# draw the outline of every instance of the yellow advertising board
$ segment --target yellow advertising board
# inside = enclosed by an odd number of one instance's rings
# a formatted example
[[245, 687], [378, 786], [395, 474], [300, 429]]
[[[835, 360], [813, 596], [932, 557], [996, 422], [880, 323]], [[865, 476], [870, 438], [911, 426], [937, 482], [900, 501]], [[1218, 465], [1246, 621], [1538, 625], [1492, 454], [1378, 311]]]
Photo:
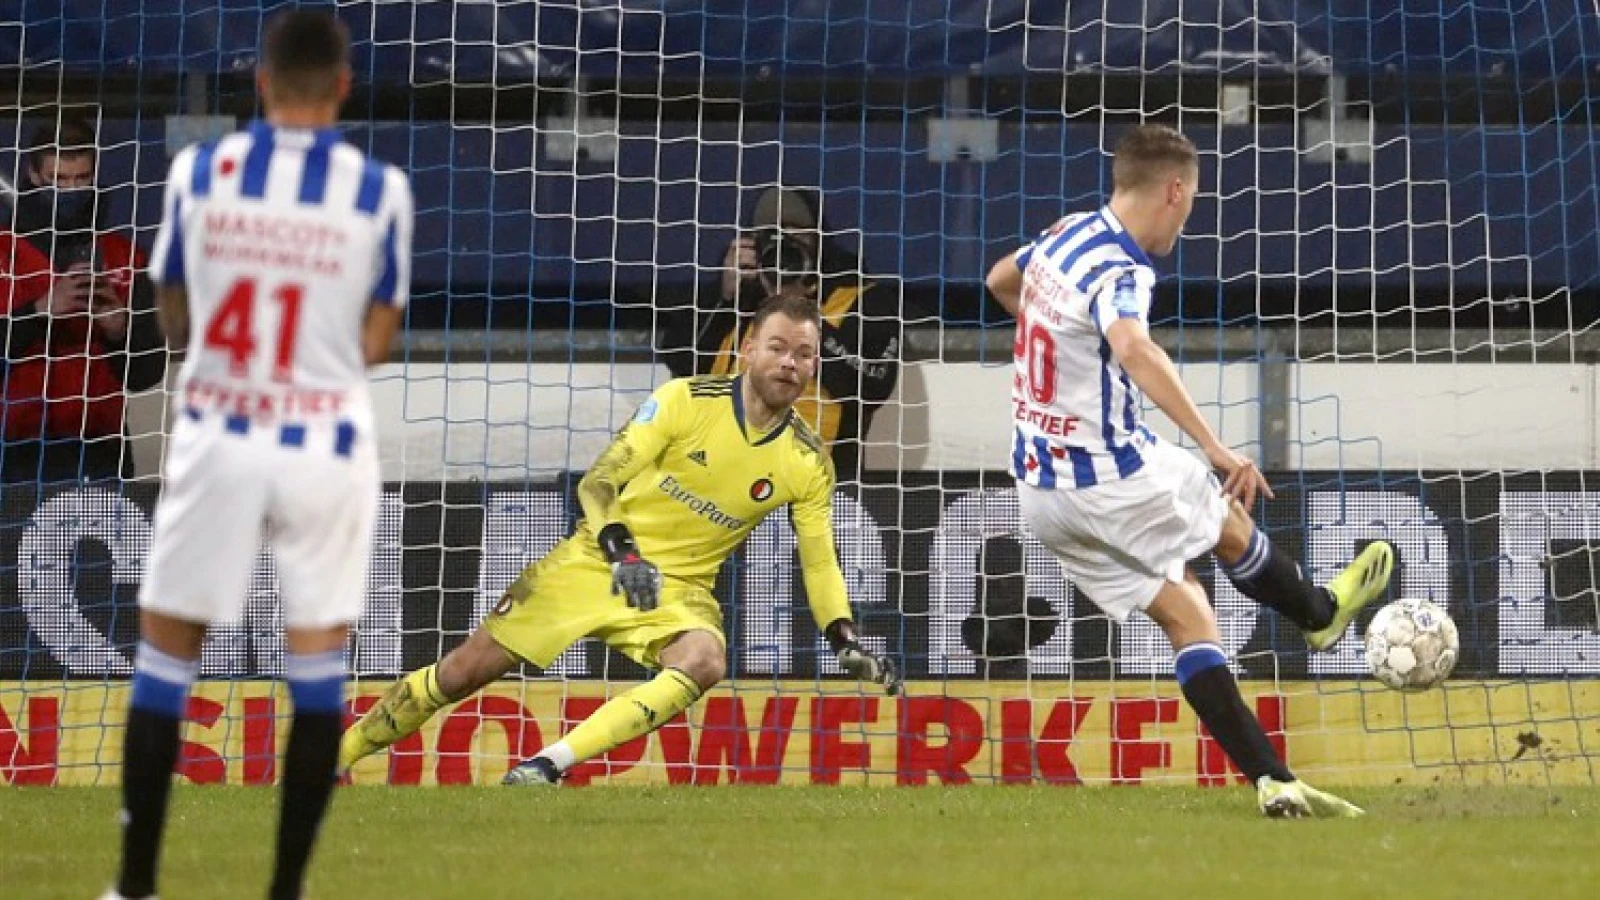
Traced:
[[[1237, 779], [1217, 745], [1202, 732], [1174, 682], [1156, 680], [1105, 682], [912, 682], [903, 698], [883, 698], [842, 682], [733, 682], [709, 694], [684, 718], [573, 771], [570, 782], [622, 784], [1225, 784]], [[1367, 682], [1245, 682], [1245, 694], [1297, 773], [1330, 785], [1452, 782], [1593, 784], [1600, 779], [1600, 682], [1451, 682], [1442, 690], [1404, 696]], [[559, 737], [622, 686], [586, 681], [507, 681], [438, 714], [419, 734], [356, 767], [354, 784], [459, 784], [496, 782], [510, 765]], [[116, 783], [128, 689], [125, 683], [0, 682], [0, 783], [83, 785]], [[262, 681], [212, 681], [199, 684], [191, 696], [180, 772], [189, 780], [203, 783], [266, 784], [273, 783], [291, 712], [283, 685]], [[351, 710], [365, 710], [389, 683], [364, 681], [350, 686]]]

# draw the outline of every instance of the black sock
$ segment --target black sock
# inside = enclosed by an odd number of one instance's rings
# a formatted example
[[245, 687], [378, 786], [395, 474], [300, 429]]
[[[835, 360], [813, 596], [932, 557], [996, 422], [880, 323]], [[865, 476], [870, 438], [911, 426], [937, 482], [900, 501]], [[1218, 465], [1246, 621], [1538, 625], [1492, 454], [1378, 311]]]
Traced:
[[335, 784], [335, 771], [342, 726], [342, 713], [308, 712], [297, 711], [294, 715], [285, 757], [280, 818], [274, 875], [269, 896], [273, 900], [295, 900], [299, 897], [312, 848]]
[[1277, 755], [1260, 723], [1245, 703], [1220, 647], [1209, 642], [1185, 646], [1176, 654], [1175, 671], [1187, 701], [1232, 762], [1253, 784], [1264, 774], [1280, 781], [1293, 781], [1294, 777]]
[[1253, 534], [1243, 557], [1232, 564], [1223, 563], [1221, 567], [1235, 586], [1244, 594], [1257, 602], [1282, 614], [1304, 630], [1316, 630], [1326, 627], [1334, 618], [1336, 606], [1330, 593], [1305, 577], [1300, 566], [1272, 544], [1265, 534], [1258, 530]]
[[155, 892], [156, 873], [173, 771], [178, 757], [180, 719], [143, 709], [131, 709], [125, 732], [122, 785], [123, 807], [122, 861], [117, 883], [118, 893], [129, 898], [147, 897]]
[[142, 643], [137, 650], [127, 725], [125, 729], [122, 783], [122, 854], [116, 891], [127, 898], [143, 898], [155, 894], [159, 858], [173, 774], [179, 754], [181, 721], [190, 685], [198, 670], [198, 661], [180, 660]]
[[298, 900], [314, 843], [334, 788], [339, 746], [343, 728], [343, 689], [345, 665], [340, 650], [321, 654], [288, 654], [285, 667], [295, 711], [285, 755], [281, 807], [274, 875], [269, 894], [270, 900]]

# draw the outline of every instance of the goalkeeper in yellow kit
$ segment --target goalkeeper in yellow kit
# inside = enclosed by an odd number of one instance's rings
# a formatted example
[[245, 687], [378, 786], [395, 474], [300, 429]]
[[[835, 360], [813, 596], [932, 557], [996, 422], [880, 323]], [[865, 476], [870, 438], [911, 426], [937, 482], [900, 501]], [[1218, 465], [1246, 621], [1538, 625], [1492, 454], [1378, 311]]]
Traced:
[[582, 480], [577, 493], [584, 515], [573, 535], [519, 575], [475, 634], [437, 664], [412, 673], [394, 686], [342, 736], [340, 770], [414, 732], [438, 710], [473, 693], [525, 661], [544, 668], [579, 638], [594, 637], [660, 674], [611, 700], [566, 735], [505, 775], [506, 784], [551, 784], [574, 765], [658, 728], [686, 709], [725, 676], [726, 653], [720, 606], [710, 591], [719, 567], [765, 516], [790, 504], [811, 610], [845, 670], [897, 693], [900, 674], [890, 658], [865, 650], [856, 634], [834, 546], [831, 519], [834, 478], [832, 463], [817, 437], [792, 413], [791, 406], [816, 374], [820, 316], [814, 300], [781, 294], [762, 303], [743, 344], [744, 370], [740, 376], [712, 376], [671, 380], [646, 401]]

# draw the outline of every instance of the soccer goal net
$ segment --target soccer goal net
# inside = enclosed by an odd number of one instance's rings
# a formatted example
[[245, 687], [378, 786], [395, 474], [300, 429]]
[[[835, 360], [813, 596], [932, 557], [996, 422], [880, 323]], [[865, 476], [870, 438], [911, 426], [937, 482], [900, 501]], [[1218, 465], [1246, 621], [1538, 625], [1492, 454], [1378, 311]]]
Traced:
[[[1590, 4], [1236, 0], [1116, 2], [546, 2], [336, 4], [355, 41], [347, 140], [410, 173], [417, 204], [413, 305], [394, 361], [373, 371], [385, 478], [366, 613], [350, 646], [352, 711], [463, 642], [517, 574], [571, 530], [576, 479], [654, 387], [679, 374], [735, 372], [751, 293], [783, 284], [816, 294], [828, 325], [822, 378], [798, 407], [828, 442], [842, 474], [834, 512], [839, 555], [865, 640], [904, 661], [907, 695], [892, 699], [843, 676], [810, 620], [788, 517], [770, 516], [718, 577], [730, 678], [682, 718], [575, 771], [575, 783], [1229, 783], [1237, 777], [1181, 699], [1165, 640], [1148, 620], [1111, 624], [1022, 527], [1010, 477], [1012, 326], [982, 286], [989, 266], [1066, 212], [1096, 208], [1110, 192], [1110, 149], [1132, 123], [1176, 125], [1200, 148], [1201, 194], [1154, 302], [1153, 329], [1219, 435], [1262, 463], [1278, 496], [1257, 509], [1265, 532], [1324, 582], [1370, 540], [1392, 541], [1400, 557], [1390, 593], [1446, 606], [1462, 635], [1459, 666], [1439, 689], [1400, 695], [1370, 679], [1361, 648], [1364, 616], [1330, 653], [1311, 654], [1297, 631], [1196, 560], [1247, 697], [1296, 770], [1320, 782], [1593, 783], [1600, 754], [1600, 302], [1600, 159], [1593, 134], [1600, 25]], [[45, 484], [12, 462], [71, 437], [33, 411], [42, 401], [93, 395], [129, 356], [37, 317], [14, 250], [0, 261], [0, 298], [8, 304], [0, 564], [0, 782], [114, 783], [167, 417], [165, 388], [128, 385], [119, 479], [89, 469]], [[263, 12], [230, 4], [87, 0], [0, 22], [5, 229], [40, 182], [30, 136], [82, 117], [96, 130], [99, 226], [150, 244], [170, 154], [257, 115], [250, 78]], [[542, 671], [527, 669], [437, 716], [422, 732], [355, 770], [356, 783], [489, 783], [647, 673], [599, 642], [583, 641]], [[263, 552], [242, 617], [211, 634], [189, 711], [182, 775], [195, 782], [271, 783], [286, 728], [282, 626], [271, 554]], [[1151, 429], [1173, 441], [1178, 431], [1151, 410]]]

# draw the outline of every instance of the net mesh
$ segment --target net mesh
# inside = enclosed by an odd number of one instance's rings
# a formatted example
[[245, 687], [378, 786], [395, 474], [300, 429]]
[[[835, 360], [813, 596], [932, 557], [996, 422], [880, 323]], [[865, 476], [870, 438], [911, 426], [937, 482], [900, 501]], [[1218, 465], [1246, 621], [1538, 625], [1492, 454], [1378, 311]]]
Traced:
[[[1180, 699], [1164, 639], [1148, 621], [1111, 625], [1022, 527], [1006, 475], [1011, 328], [982, 290], [988, 266], [1067, 210], [1094, 208], [1109, 192], [1109, 150], [1131, 122], [1176, 124], [1201, 148], [1202, 192], [1153, 309], [1155, 331], [1219, 435], [1262, 461], [1278, 494], [1259, 519], [1271, 538], [1324, 581], [1369, 540], [1391, 540], [1400, 554], [1393, 593], [1445, 604], [1462, 630], [1462, 663], [1441, 690], [1400, 696], [1366, 677], [1357, 627], [1330, 654], [1309, 655], [1297, 631], [1201, 564], [1228, 652], [1259, 714], [1298, 771], [1325, 782], [1426, 780], [1593, 782], [1600, 745], [1600, 518], [1594, 272], [1600, 270], [1591, 76], [1600, 46], [1594, 11], [1580, 3], [1167, 2], [1041, 5], [1016, 2], [629, 3], [338, 3], [356, 44], [348, 139], [410, 174], [418, 202], [414, 300], [396, 361], [374, 372], [387, 484], [377, 530], [368, 610], [352, 646], [353, 710], [463, 641], [519, 571], [566, 535], [577, 512], [572, 483], [654, 386], [683, 371], [715, 371], [729, 359], [725, 259], [767, 189], [816, 190], [825, 233], [819, 262], [861, 276], [823, 284], [859, 290], [834, 310], [866, 334], [892, 371], [892, 393], [849, 359], [835, 360], [823, 418], [868, 397], [857, 433], [836, 438], [851, 458], [835, 509], [840, 557], [867, 641], [904, 659], [910, 696], [887, 700], [843, 677], [809, 619], [787, 519], [769, 518], [720, 576], [731, 679], [685, 718], [578, 770], [574, 779], [673, 782], [1227, 782], [1230, 770]], [[7, 475], [0, 638], [0, 775], [13, 782], [112, 782], [166, 423], [159, 387], [128, 402], [130, 480], [49, 484]], [[28, 187], [27, 134], [74, 103], [93, 113], [106, 219], [147, 246], [169, 153], [255, 113], [248, 76], [264, 13], [231, 5], [93, 0], [0, 23], [7, 127], [15, 132], [8, 196]], [[548, 668], [499, 683], [356, 772], [357, 782], [488, 782], [646, 673], [618, 654], [584, 641]], [[270, 555], [263, 553], [242, 620], [212, 635], [190, 714], [191, 780], [270, 782], [288, 699], [275, 685], [283, 650]], [[17, 410], [28, 347], [9, 326], [6, 400]], [[15, 250], [0, 278], [19, 297]]]

